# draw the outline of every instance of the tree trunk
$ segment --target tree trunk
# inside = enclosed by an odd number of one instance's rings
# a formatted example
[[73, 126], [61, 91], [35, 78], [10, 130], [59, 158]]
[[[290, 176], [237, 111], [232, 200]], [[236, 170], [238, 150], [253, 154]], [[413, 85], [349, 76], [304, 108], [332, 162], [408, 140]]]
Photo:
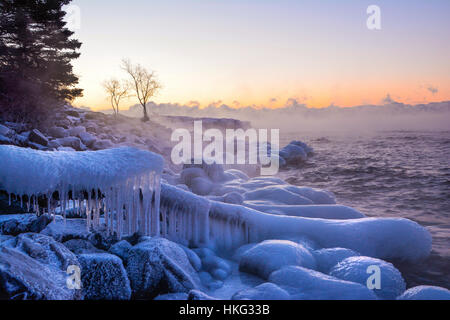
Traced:
[[143, 115], [142, 121], [145, 122], [149, 121], [150, 120], [148, 116], [147, 111], [146, 105], [143, 105], [144, 117]]

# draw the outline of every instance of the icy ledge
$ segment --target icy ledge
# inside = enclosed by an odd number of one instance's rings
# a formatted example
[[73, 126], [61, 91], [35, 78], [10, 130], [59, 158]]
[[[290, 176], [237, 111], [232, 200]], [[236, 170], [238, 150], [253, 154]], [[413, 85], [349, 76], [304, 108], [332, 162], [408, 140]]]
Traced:
[[[160, 176], [162, 172], [164, 163], [162, 157], [150, 152], [128, 147], [97, 151], [75, 152], [47, 152], [10, 146], [0, 146], [0, 190], [4, 190], [19, 197], [27, 202], [28, 207], [32, 206], [35, 212], [40, 212], [37, 197], [46, 196], [48, 204], [46, 209], [48, 213], [54, 212], [51, 199], [54, 193], [58, 191], [58, 196], [63, 208], [74, 207], [78, 210], [83, 210], [88, 215], [88, 224], [99, 225], [100, 209], [105, 212], [105, 219], [109, 229], [116, 232], [119, 236], [123, 233], [132, 233], [138, 230], [145, 234], [159, 233], [159, 223], [156, 223], [159, 211]], [[154, 221], [152, 225], [152, 216]]]

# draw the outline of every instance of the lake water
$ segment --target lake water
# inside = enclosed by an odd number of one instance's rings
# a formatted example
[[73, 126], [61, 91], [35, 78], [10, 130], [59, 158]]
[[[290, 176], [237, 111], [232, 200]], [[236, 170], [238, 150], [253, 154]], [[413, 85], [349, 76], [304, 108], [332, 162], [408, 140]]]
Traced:
[[414, 132], [397, 131], [366, 134], [319, 133], [281, 133], [281, 147], [293, 140], [301, 140], [315, 148], [315, 155], [303, 164], [282, 170], [278, 175], [293, 185], [315, 187], [332, 191], [336, 196], [338, 203], [353, 207], [370, 217], [403, 217], [413, 220], [426, 227], [431, 232], [433, 239], [433, 252], [427, 260], [414, 265], [394, 262], [401, 271], [409, 287], [416, 285], [439, 285], [450, 289], [450, 132]]

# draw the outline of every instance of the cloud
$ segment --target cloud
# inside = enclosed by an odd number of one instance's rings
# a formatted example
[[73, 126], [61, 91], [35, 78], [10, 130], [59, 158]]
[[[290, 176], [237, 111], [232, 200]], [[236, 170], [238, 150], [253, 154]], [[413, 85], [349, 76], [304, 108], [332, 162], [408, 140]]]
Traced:
[[427, 90], [433, 94], [433, 95], [439, 92], [439, 89], [436, 87], [429, 85], [431, 86], [428, 86]]

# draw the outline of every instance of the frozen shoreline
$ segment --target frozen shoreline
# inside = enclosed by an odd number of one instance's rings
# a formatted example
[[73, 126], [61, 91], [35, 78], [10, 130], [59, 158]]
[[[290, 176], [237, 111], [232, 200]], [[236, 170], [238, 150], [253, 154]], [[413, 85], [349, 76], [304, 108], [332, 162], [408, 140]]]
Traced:
[[[201, 288], [213, 296], [216, 290], [221, 298], [232, 295], [233, 283], [239, 283], [237, 268], [269, 283], [254, 287], [236, 286], [235, 297], [256, 298], [260, 297], [304, 299], [339, 298], [342, 292], [349, 292], [349, 299], [395, 298], [401, 295], [406, 288], [403, 278], [394, 266], [379, 259], [395, 259], [413, 262], [427, 257], [431, 249], [431, 237], [426, 230], [414, 222], [404, 219], [369, 219], [354, 209], [337, 205], [333, 194], [327, 191], [290, 185], [278, 178], [258, 177], [252, 178], [235, 169], [226, 171], [219, 165], [186, 167], [177, 175], [167, 168], [163, 175], [163, 183], [173, 184], [162, 188], [162, 203], [168, 203], [161, 210], [163, 219], [162, 236], [186, 245], [197, 245], [192, 239], [209, 239], [199, 247], [211, 247], [214, 251], [198, 248], [178, 250], [174, 243], [152, 239], [121, 241], [126, 249], [114, 249], [112, 254], [119, 255], [127, 271], [121, 270], [121, 263], [114, 258], [104, 256], [105, 248], [110, 252], [116, 244], [100, 245], [76, 227], [72, 230], [55, 226], [56, 221], [43, 228], [41, 237], [51, 236], [57, 241], [65, 242], [80, 239], [79, 245], [67, 244], [83, 262], [112, 264], [123, 275], [125, 283], [128, 278], [133, 296], [154, 297], [155, 293], [152, 283], [137, 283], [133, 280], [142, 269], [141, 263], [164, 263], [165, 259], [175, 259], [174, 269], [183, 271], [169, 271], [176, 280], [155, 274], [150, 276], [170, 283], [172, 293], [190, 293], [190, 289]], [[73, 115], [69, 118], [72, 123], [64, 132], [72, 132], [75, 136], [59, 138], [40, 137], [38, 132], [12, 134], [6, 130], [1, 131], [8, 140], [34, 145], [39, 141], [48, 146], [40, 145], [44, 151], [54, 141], [79, 145], [80, 149], [88, 148], [83, 142], [92, 138], [91, 146], [99, 147], [97, 139], [86, 129], [94, 123], [88, 111], [77, 119]], [[120, 127], [123, 137], [113, 136], [109, 143], [101, 143], [113, 147], [131, 144], [135, 147], [153, 149], [155, 144], [161, 148], [160, 139], [152, 145], [141, 144], [143, 138], [129, 138], [134, 125], [147, 126], [131, 119], [127, 126], [103, 116], [95, 115], [103, 121], [115, 123], [115, 131]], [[381, 268], [383, 280], [389, 286], [374, 291], [376, 295], [366, 288], [364, 275], [367, 267], [374, 264]], [[20, 231], [29, 232], [36, 223], [31, 217], [29, 222], [3, 218], [2, 232]], [[17, 238], [2, 235], [1, 248], [8, 259], [12, 259], [9, 250], [22, 250], [20, 232]], [[193, 225], [197, 224], [199, 212], [208, 213], [207, 228], [198, 226], [191, 228], [184, 209], [190, 207]], [[271, 252], [279, 256], [279, 264], [268, 261], [266, 255]], [[236, 261], [232, 264], [219, 257], [234, 254]], [[303, 153], [296, 151], [303, 146], [297, 143], [294, 152], [303, 157], [309, 153], [306, 148]], [[62, 146], [61, 152], [76, 154], [71, 147]], [[207, 237], [198, 235], [199, 227], [209, 231]], [[158, 259], [145, 260], [153, 252], [158, 252]], [[285, 277], [296, 279], [292, 285], [286, 286]], [[201, 198], [185, 191], [186, 189], [202, 195]], [[165, 275], [172, 267], [163, 267], [162, 271]], [[158, 137], [157, 129], [152, 128], [152, 136]], [[5, 176], [15, 174], [6, 168]], [[45, 241], [38, 237], [32, 236], [33, 241]], [[341, 269], [349, 269], [350, 273], [341, 274]], [[183, 278], [189, 279], [187, 283], [180, 286]], [[430, 299], [435, 293], [433, 288], [429, 294]], [[303, 295], [298, 295], [299, 290], [306, 290]], [[88, 178], [89, 170], [83, 174]], [[418, 289], [419, 293], [429, 289]], [[9, 192], [21, 192], [16, 189]]]

